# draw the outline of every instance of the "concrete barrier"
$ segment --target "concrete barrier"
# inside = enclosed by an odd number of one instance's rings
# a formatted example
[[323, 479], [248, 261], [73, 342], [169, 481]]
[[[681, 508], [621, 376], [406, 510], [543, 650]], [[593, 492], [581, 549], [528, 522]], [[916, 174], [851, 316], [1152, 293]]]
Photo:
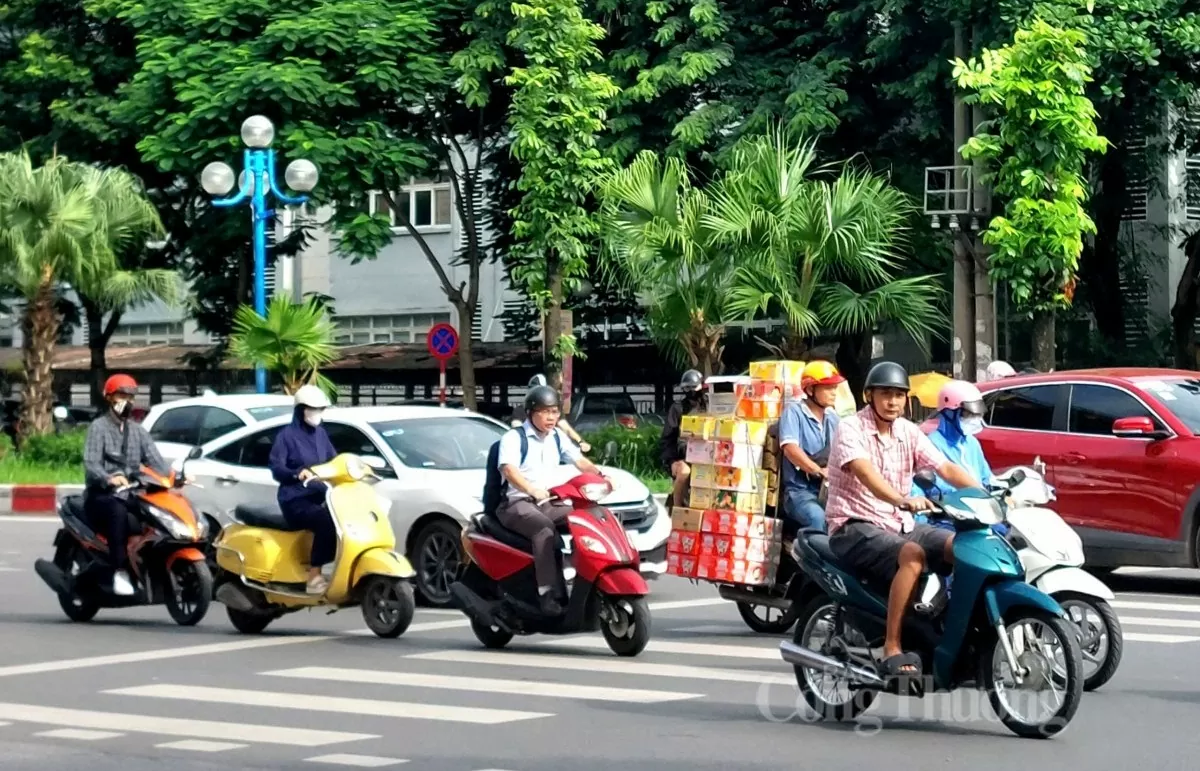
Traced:
[[55, 516], [58, 502], [67, 496], [81, 494], [84, 488], [80, 485], [0, 485], [0, 515], [31, 516]]

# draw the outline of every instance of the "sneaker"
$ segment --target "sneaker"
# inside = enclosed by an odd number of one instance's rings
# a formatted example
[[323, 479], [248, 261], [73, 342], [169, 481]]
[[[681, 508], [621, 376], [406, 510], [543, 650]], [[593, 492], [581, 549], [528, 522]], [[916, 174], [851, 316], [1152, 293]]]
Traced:
[[315, 595], [321, 595], [325, 593], [328, 587], [328, 580], [323, 576], [319, 575], [310, 578], [307, 584], [307, 593]]
[[115, 571], [113, 579], [113, 593], [119, 596], [130, 596], [134, 594], [135, 590], [129, 578], [128, 574], [124, 571]]

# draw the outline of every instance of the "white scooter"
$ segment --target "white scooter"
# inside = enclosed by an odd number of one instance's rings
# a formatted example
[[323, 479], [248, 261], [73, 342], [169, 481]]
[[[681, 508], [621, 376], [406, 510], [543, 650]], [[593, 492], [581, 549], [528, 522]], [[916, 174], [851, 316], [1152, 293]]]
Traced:
[[1055, 599], [1080, 628], [1086, 691], [1095, 690], [1109, 681], [1115, 673], [1122, 657], [1123, 635], [1119, 619], [1109, 603], [1115, 595], [1104, 583], [1083, 569], [1084, 551], [1079, 536], [1048, 504], [1055, 500], [1054, 489], [1044, 481], [1045, 464], [1038, 458], [1032, 467], [1016, 467], [996, 477], [998, 483], [1005, 483], [1019, 470], [1025, 474], [1024, 481], [1012, 488], [1005, 519], [1011, 528], [1007, 538], [1020, 557], [1029, 583]]

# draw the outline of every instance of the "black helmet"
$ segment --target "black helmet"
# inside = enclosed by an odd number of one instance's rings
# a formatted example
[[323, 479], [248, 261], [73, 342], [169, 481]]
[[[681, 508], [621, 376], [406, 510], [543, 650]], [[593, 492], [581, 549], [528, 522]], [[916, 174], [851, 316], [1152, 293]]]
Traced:
[[548, 386], [542, 385], [532, 388], [527, 394], [524, 403], [524, 408], [527, 415], [532, 415], [533, 412], [539, 409], [552, 408], [558, 408], [561, 406], [559, 394], [556, 390]]
[[691, 369], [683, 373], [678, 387], [686, 391], [695, 391], [700, 390], [703, 386], [704, 380], [703, 375], [697, 370]]
[[875, 365], [868, 373], [864, 387], [865, 392], [875, 388], [891, 388], [909, 391], [910, 387], [908, 375], [904, 367], [896, 363], [885, 361]]

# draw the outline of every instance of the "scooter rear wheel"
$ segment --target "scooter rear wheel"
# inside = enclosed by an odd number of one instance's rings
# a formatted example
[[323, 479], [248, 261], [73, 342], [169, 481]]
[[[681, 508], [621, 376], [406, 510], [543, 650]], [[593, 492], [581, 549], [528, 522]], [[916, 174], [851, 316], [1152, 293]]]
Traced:
[[[1119, 619], [1110, 605], [1101, 599], [1071, 592], [1061, 592], [1054, 596], [1074, 623], [1085, 633], [1095, 630], [1097, 639], [1088, 638], [1082, 649], [1083, 655], [1084, 691], [1093, 691], [1107, 683], [1115, 674], [1123, 656], [1123, 634]], [[1103, 653], [1103, 658], [1093, 665], [1099, 653]], [[1080, 617], [1076, 618], [1076, 610]]]
[[[73, 592], [69, 594], [58, 594], [59, 604], [65, 615], [74, 622], [83, 623], [90, 621], [96, 616], [100, 608], [99, 604], [92, 600], [83, 598]], [[55, 566], [70, 576], [77, 561], [77, 551], [79, 547], [73, 543], [62, 543], [56, 550], [53, 562]]]
[[504, 630], [499, 627], [491, 627], [477, 620], [471, 619], [471, 627], [473, 632], [482, 645], [490, 649], [499, 649], [505, 647], [514, 637], [513, 633]]
[[[845, 698], [834, 698], [816, 682], [817, 678], [827, 676], [834, 682], [834, 689], [843, 684], [842, 678], [800, 665], [792, 665], [799, 689], [806, 703], [821, 719], [838, 722], [854, 720], [872, 705], [877, 695], [877, 691], [867, 688], [851, 688], [849, 681], [845, 682]], [[827, 655], [836, 647], [830, 637], [837, 634], [832, 617], [836, 605], [824, 594], [809, 601], [797, 618], [793, 640], [794, 644]], [[813, 638], [818, 632], [818, 626], [823, 622], [827, 627], [825, 641], [814, 642]], [[853, 631], [847, 627], [842, 630], [843, 634]]]
[[267, 613], [257, 613], [241, 611], [227, 606], [227, 615], [231, 623], [237, 631], [246, 634], [258, 634], [264, 631], [269, 624], [274, 620], [275, 616]]

